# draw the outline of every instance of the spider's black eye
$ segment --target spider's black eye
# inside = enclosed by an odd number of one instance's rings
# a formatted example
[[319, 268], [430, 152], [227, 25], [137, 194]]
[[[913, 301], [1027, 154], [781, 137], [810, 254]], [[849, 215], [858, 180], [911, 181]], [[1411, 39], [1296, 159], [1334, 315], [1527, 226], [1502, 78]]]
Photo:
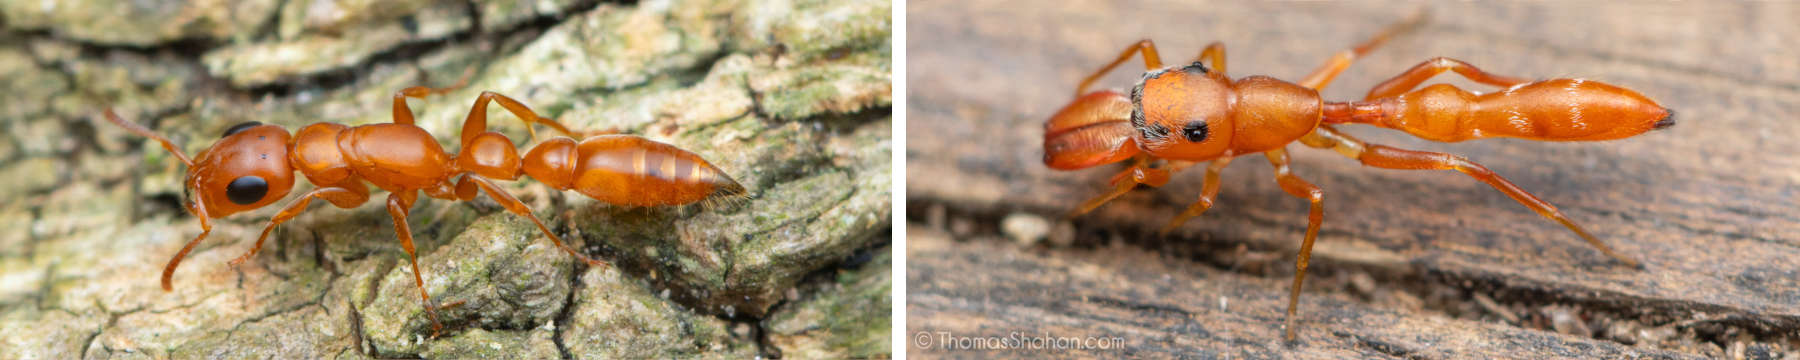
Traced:
[[250, 128], [262, 125], [262, 123], [254, 121], [249, 121], [247, 122], [239, 123], [227, 129], [220, 137], [223, 138]]
[[1182, 131], [1183, 134], [1189, 142], [1193, 142], [1195, 143], [1202, 142], [1208, 137], [1208, 127], [1206, 122], [1202, 120], [1195, 120], [1185, 125]]
[[226, 193], [227, 198], [232, 202], [241, 205], [247, 205], [252, 204], [262, 199], [268, 190], [268, 185], [264, 179], [256, 176], [243, 176], [234, 180], [228, 185]]
[[1202, 62], [1196, 61], [1182, 68], [1182, 70], [1189, 73], [1198, 74], [1206, 74], [1210, 72], [1210, 69], [1205, 66]]

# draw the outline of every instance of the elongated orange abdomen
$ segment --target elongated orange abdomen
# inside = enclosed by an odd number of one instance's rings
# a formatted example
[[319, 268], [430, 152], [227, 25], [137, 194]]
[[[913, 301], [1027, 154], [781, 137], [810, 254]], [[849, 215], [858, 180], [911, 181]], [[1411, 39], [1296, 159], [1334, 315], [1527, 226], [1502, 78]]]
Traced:
[[575, 145], [569, 140], [546, 142], [528, 153], [525, 160], [525, 173], [551, 186], [563, 190], [574, 190], [588, 196], [608, 203], [639, 206], [678, 205], [694, 203], [716, 196], [734, 196], [743, 194], [747, 190], [726, 174], [695, 154], [670, 145], [631, 135], [605, 135], [588, 138]]
[[1673, 124], [1672, 113], [1655, 102], [1631, 90], [1595, 81], [1578, 79], [1553, 79], [1517, 85], [1501, 91], [1476, 95], [1446, 84], [1433, 85], [1402, 95], [1349, 105], [1358, 108], [1342, 110], [1361, 113], [1334, 118], [1328, 114], [1326, 121], [1366, 123], [1401, 130], [1425, 139], [1442, 142], [1452, 142], [1491, 137], [1507, 137], [1546, 141], [1592, 141], [1625, 138]]
[[1600, 82], [1580, 79], [1554, 79], [1521, 85], [1502, 91], [1478, 96], [1472, 123], [1485, 134], [1548, 141], [1590, 141], [1618, 139], [1632, 136], [1672, 124], [1671, 113], [1654, 101], [1634, 91]]

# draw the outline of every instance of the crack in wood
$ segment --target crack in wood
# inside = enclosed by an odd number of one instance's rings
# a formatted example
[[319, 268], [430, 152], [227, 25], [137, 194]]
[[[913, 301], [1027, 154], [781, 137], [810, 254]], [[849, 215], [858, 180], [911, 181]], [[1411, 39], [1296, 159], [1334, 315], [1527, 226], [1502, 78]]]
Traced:
[[[552, 340], [563, 360], [573, 360], [574, 356], [565, 342], [564, 337], [567, 328], [573, 324], [573, 316], [578, 305], [578, 293], [582, 287], [580, 279], [588, 270], [583, 263], [578, 262], [573, 266], [584, 271], [570, 271], [569, 288], [562, 310], [548, 323], [552, 328]], [[560, 326], [555, 325], [560, 322]]]

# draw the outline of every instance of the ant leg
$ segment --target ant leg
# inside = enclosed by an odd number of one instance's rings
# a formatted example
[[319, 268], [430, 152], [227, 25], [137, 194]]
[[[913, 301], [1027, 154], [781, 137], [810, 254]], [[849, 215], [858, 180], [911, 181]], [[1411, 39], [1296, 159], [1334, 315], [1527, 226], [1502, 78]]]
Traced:
[[447, 87], [437, 88], [431, 88], [423, 86], [415, 86], [406, 88], [396, 92], [393, 96], [393, 118], [395, 123], [406, 124], [414, 124], [415, 120], [410, 109], [406, 104], [406, 98], [409, 97], [422, 99], [431, 94], [444, 94], [465, 87], [474, 72], [474, 68], [468, 68], [456, 84]]
[[229, 262], [233, 266], [239, 266], [259, 251], [267, 237], [275, 227], [295, 217], [305, 210], [314, 197], [325, 198], [334, 205], [340, 208], [351, 208], [366, 202], [369, 197], [368, 190], [359, 183], [355, 183], [356, 189], [337, 187], [318, 188], [303, 195], [298, 199], [291, 203], [271, 219], [269, 224], [265, 227], [251, 249], [239, 257]]
[[[1143, 179], [1152, 178], [1167, 178], [1167, 173], [1143, 166], [1143, 159], [1140, 155], [1137, 163], [1115, 175], [1110, 183], [1114, 186], [1114, 189], [1085, 201], [1065, 217], [1073, 218], [1087, 213], [1135, 188]], [[1126, 175], [1131, 175], [1132, 181], [1123, 181]]]
[[416, 200], [417, 194], [414, 190], [390, 193], [387, 203], [387, 209], [394, 222], [397, 236], [408, 256], [415, 276], [416, 287], [421, 295], [421, 302], [433, 326], [433, 337], [440, 333], [442, 328], [428, 294], [424, 287], [421, 270], [418, 265], [415, 248], [407, 219], [410, 208]]
[[1422, 8], [1419, 12], [1399, 22], [1389, 26], [1373, 37], [1351, 49], [1340, 51], [1319, 68], [1302, 80], [1299, 84], [1315, 90], [1321, 90], [1357, 59], [1378, 47], [1394, 36], [1416, 27], [1424, 21], [1425, 13]]
[[1309, 222], [1304, 239], [1297, 256], [1296, 271], [1291, 288], [1284, 326], [1287, 340], [1291, 341], [1296, 338], [1296, 321], [1297, 303], [1310, 259], [1312, 249], [1323, 220], [1323, 191], [1316, 186], [1292, 174], [1289, 165], [1289, 157], [1284, 147], [1264, 152], [1275, 171], [1277, 181], [1283, 190], [1293, 196], [1310, 200]]
[[551, 119], [541, 117], [525, 105], [504, 95], [490, 91], [484, 91], [479, 95], [466, 119], [461, 135], [462, 145], [468, 145], [474, 137], [486, 131], [486, 122], [487, 106], [490, 101], [497, 102], [504, 108], [526, 123], [527, 130], [534, 142], [537, 136], [531, 124], [543, 124], [571, 138], [576, 136], [573, 132], [563, 125]]
[[1088, 87], [1102, 76], [1131, 58], [1134, 53], [1141, 53], [1147, 70], [1162, 68], [1162, 63], [1160, 57], [1151, 39], [1143, 39], [1129, 46], [1120, 53], [1115, 60], [1085, 78], [1078, 87], [1076, 94], [1077, 98], [1085, 94]]
[[422, 99], [431, 94], [445, 94], [466, 85], [467, 78], [465, 77], [462, 83], [449, 87], [441, 88], [432, 88], [421, 86], [416, 86], [410, 87], [397, 91], [393, 96], [392, 116], [394, 123], [405, 124], [414, 124], [415, 120], [412, 112], [406, 102], [407, 97]]
[[1640, 263], [1613, 250], [1572, 221], [1551, 204], [1540, 199], [1479, 164], [1451, 154], [1400, 149], [1376, 144], [1368, 144], [1335, 130], [1331, 127], [1323, 125], [1301, 139], [1304, 144], [1318, 148], [1331, 148], [1344, 155], [1358, 160], [1366, 166], [1391, 169], [1418, 170], [1456, 170], [1487, 184], [1542, 216], [1557, 222], [1570, 230], [1603, 253], [1629, 266], [1642, 268]]
[[1232, 157], [1222, 157], [1210, 162], [1206, 170], [1202, 192], [1198, 200], [1184, 211], [1171, 220], [1164, 228], [1159, 231], [1159, 235], [1165, 235], [1172, 230], [1178, 227], [1186, 221], [1205, 212], [1212, 206], [1214, 198], [1220, 190], [1220, 173], [1231, 161]]
[[514, 214], [527, 218], [531, 221], [547, 236], [551, 239], [556, 246], [583, 262], [591, 266], [607, 266], [605, 262], [592, 259], [580, 253], [568, 246], [538, 218], [532, 213], [528, 207], [507, 192], [500, 188], [490, 180], [471, 172], [465, 173], [459, 183], [459, 187], [465, 187], [460, 183], [471, 182], [478, 186], [497, 202]]
[[161, 284], [166, 293], [173, 290], [171, 281], [173, 272], [177, 269], [182, 259], [190, 253], [196, 246], [201, 241], [207, 237], [212, 229], [210, 219], [204, 207], [199, 205], [204, 202], [204, 199], [196, 196], [188, 206], [188, 210], [199, 219], [203, 232], [186, 244], [167, 264], [161, 278]]
[[1147, 185], [1153, 187], [1160, 187], [1168, 182], [1171, 174], [1192, 165], [1192, 162], [1170, 161], [1167, 168], [1156, 168], [1150, 167], [1151, 156], [1138, 154], [1130, 167], [1114, 175], [1109, 183], [1114, 186], [1113, 190], [1089, 199], [1066, 216], [1072, 218], [1089, 212], [1135, 188], [1139, 184]]
[[1211, 67], [1210, 71], [1217, 72], [1222, 75], [1226, 74], [1225, 48], [1222, 42], [1214, 41], [1204, 48], [1200, 54], [1195, 59], [1196, 62], [1208, 62]]
[[1437, 57], [1425, 61], [1398, 75], [1372, 88], [1364, 100], [1397, 96], [1414, 89], [1420, 84], [1432, 77], [1447, 71], [1453, 71], [1472, 81], [1484, 84], [1502, 87], [1508, 87], [1528, 82], [1528, 79], [1497, 75], [1485, 72], [1474, 66], [1459, 60], [1443, 57]]

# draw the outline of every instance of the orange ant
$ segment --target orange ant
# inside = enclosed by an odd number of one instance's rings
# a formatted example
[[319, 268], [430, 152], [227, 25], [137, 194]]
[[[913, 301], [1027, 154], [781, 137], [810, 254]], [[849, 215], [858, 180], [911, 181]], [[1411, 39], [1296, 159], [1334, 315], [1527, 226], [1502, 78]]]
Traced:
[[193, 196], [185, 208], [199, 219], [202, 231], [168, 262], [161, 276], [162, 289], [171, 291], [171, 276], [182, 260], [212, 230], [210, 219], [261, 208], [285, 197], [294, 183], [293, 172], [299, 170], [316, 188], [291, 202], [270, 220], [251, 249], [229, 263], [236, 267], [257, 253], [274, 227], [300, 214], [314, 198], [322, 198], [340, 208], [355, 208], [371, 198], [364, 181], [389, 192], [387, 207], [403, 249], [407, 252], [424, 307], [436, 330], [441, 330], [419, 269], [406, 217], [420, 190], [434, 199], [469, 201], [483, 191], [509, 211], [532, 221], [557, 247], [591, 266], [605, 265], [570, 248], [520, 201], [496, 185], [493, 180], [516, 180], [524, 173], [557, 190], [572, 190], [607, 203], [637, 206], [680, 205], [716, 198], [743, 196], [747, 189], [699, 156], [674, 146], [631, 135], [608, 134], [589, 137], [579, 142], [567, 137], [554, 137], [535, 146], [521, 159], [513, 142], [502, 134], [486, 130], [487, 104], [496, 102], [528, 125], [543, 124], [567, 136], [575, 136], [569, 129], [551, 119], [542, 118], [520, 102], [495, 92], [483, 92], [476, 100], [461, 130], [461, 154], [448, 154], [429, 133], [414, 124], [413, 114], [404, 101], [454, 89], [414, 86], [394, 93], [393, 123], [350, 126], [334, 123], [313, 123], [290, 135], [284, 127], [247, 121], [231, 127], [194, 162], [166, 138], [118, 117], [110, 108], [104, 112], [107, 119], [130, 132], [155, 140], [187, 166], [185, 189]]
[[[1286, 145], [1296, 141], [1308, 147], [1330, 149], [1370, 167], [1412, 170], [1456, 170], [1487, 184], [1547, 218], [1556, 221], [1619, 262], [1639, 268], [1638, 262], [1615, 252], [1548, 204], [1481, 165], [1456, 155], [1402, 149], [1366, 143], [1334, 129], [1337, 124], [1365, 124], [1403, 131], [1431, 141], [1452, 142], [1491, 137], [1507, 137], [1547, 141], [1598, 141], [1624, 138], [1674, 125], [1672, 111], [1631, 90], [1585, 79], [1556, 79], [1536, 81], [1487, 73], [1463, 61], [1441, 57], [1430, 59], [1373, 88], [1362, 101], [1326, 102], [1317, 93], [1353, 62], [1397, 33], [1419, 23], [1418, 17], [1394, 25], [1353, 49], [1342, 51], [1297, 84], [1265, 76], [1251, 76], [1233, 80], [1226, 75], [1225, 49], [1218, 41], [1206, 46], [1193, 63], [1164, 67], [1153, 43], [1146, 38], [1126, 48], [1115, 60], [1081, 81], [1075, 100], [1052, 116], [1045, 125], [1044, 163], [1055, 170], [1075, 170], [1132, 159], [1132, 165], [1112, 178], [1113, 190], [1082, 203], [1070, 216], [1088, 212], [1142, 184], [1155, 187], [1168, 183], [1170, 174], [1201, 162], [1208, 162], [1200, 198], [1161, 229], [1163, 234], [1209, 209], [1220, 188], [1220, 172], [1237, 156], [1262, 152], [1274, 168], [1276, 180], [1285, 193], [1310, 201], [1309, 222], [1298, 256], [1284, 324], [1286, 339], [1294, 340], [1297, 300], [1323, 216], [1323, 191], [1291, 173]], [[1115, 90], [1087, 91], [1092, 82], [1135, 55], [1142, 54], [1147, 70], [1128, 94]], [[1418, 88], [1423, 81], [1449, 70], [1478, 83], [1503, 87], [1502, 91], [1476, 95], [1445, 83]]]

